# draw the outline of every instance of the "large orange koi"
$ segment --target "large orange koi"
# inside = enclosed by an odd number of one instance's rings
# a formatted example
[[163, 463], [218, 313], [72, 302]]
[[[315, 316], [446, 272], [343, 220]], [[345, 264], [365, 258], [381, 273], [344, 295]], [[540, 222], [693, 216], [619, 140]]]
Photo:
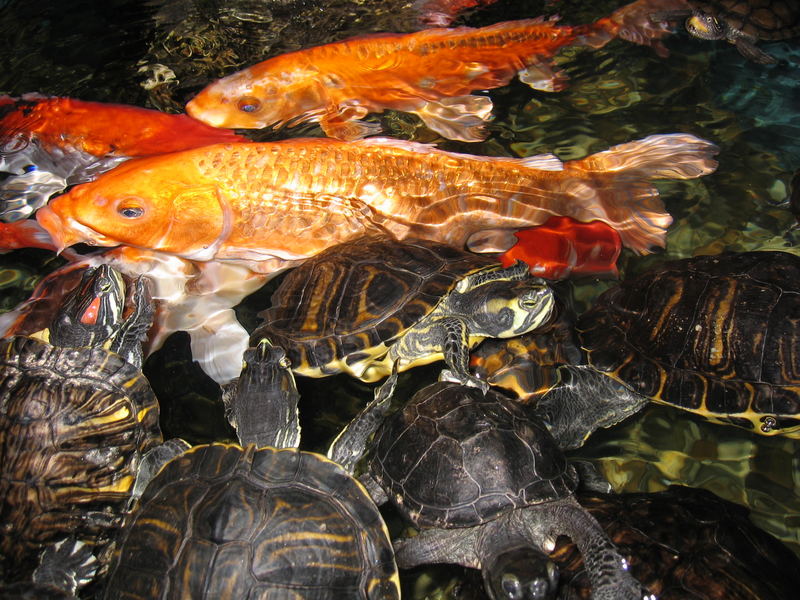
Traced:
[[[481, 28], [435, 28], [407, 34], [378, 34], [358, 37], [276, 56], [212, 83], [186, 105], [187, 112], [199, 120], [218, 127], [241, 128], [277, 127], [305, 122], [319, 122], [326, 135], [345, 140], [357, 139], [380, 131], [380, 126], [360, 120], [369, 113], [391, 109], [414, 113], [431, 129], [447, 138], [466, 141], [477, 141], [486, 137], [484, 127], [491, 117], [492, 103], [490, 98], [470, 93], [504, 86], [515, 76], [535, 89], [553, 91], [563, 88], [565, 77], [551, 66], [551, 57], [566, 45], [587, 45], [599, 48], [617, 35], [628, 12], [627, 8], [592, 24], [576, 26], [558, 26], [554, 20], [540, 18], [505, 22]], [[648, 25], [638, 36], [631, 34], [629, 38], [644, 43], [665, 33], [660, 26]]]
[[83, 101], [65, 97], [47, 97], [36, 94], [26, 94], [19, 98], [0, 96], [0, 171], [12, 174], [0, 184], [0, 220], [13, 221], [25, 218], [46, 202], [52, 194], [60, 192], [69, 185], [83, 182], [131, 157], [139, 157], [182, 150], [214, 143], [248, 141], [233, 132], [211, 127], [183, 114], [177, 115], [126, 105]]
[[425, 144], [376, 137], [351, 143], [328, 139], [296, 139], [273, 143], [223, 144], [130, 161], [58, 197], [36, 214], [38, 220], [61, 248], [81, 241], [99, 245], [123, 244], [171, 253], [193, 260], [233, 260], [265, 273], [285, 268], [332, 245], [362, 235], [386, 231], [398, 238], [420, 237], [485, 251], [505, 252], [516, 240], [508, 232], [541, 224], [553, 215], [569, 216], [582, 222], [601, 220], [617, 230], [624, 245], [642, 253], [664, 245], [665, 230], [671, 222], [651, 178], [694, 178], [714, 171], [716, 146], [689, 134], [654, 135], [564, 164], [552, 154], [525, 158], [483, 157], [441, 151]]

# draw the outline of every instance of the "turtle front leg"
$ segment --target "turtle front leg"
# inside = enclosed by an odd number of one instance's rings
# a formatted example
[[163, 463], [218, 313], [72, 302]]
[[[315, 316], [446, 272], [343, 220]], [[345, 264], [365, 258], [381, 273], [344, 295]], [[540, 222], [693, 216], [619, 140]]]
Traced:
[[440, 319], [436, 325], [442, 331], [442, 350], [445, 361], [450, 370], [446, 377], [463, 385], [477, 387], [482, 390], [485, 395], [488, 391], [490, 386], [487, 382], [476, 377], [469, 372], [469, 353], [470, 349], [469, 338], [469, 333], [466, 323], [460, 318], [451, 317]]

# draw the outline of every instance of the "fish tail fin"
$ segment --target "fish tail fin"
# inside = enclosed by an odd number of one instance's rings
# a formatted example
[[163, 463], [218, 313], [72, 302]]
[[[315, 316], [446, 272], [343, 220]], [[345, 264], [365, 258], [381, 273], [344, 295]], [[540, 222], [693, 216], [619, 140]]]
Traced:
[[[585, 186], [588, 195], [597, 194], [596, 202], [586, 202], [586, 214], [581, 215], [581, 220], [599, 219], [608, 223], [619, 233], [624, 245], [639, 253], [645, 253], [664, 246], [666, 230], [673, 220], [666, 211], [657, 189], [652, 183], [652, 179], [690, 179], [712, 173], [718, 165], [713, 157], [719, 149], [713, 144], [689, 134], [661, 134], [618, 145], [580, 160], [565, 163], [565, 171], [576, 170], [576, 178], [569, 180], [573, 186]], [[596, 183], [596, 187], [585, 182], [588, 173]], [[580, 188], [572, 191], [579, 198], [582, 194]]]

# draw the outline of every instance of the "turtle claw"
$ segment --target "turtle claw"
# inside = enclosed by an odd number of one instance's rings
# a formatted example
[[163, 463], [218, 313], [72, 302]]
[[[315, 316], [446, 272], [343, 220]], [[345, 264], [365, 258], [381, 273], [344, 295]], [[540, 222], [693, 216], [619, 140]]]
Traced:
[[440, 374], [438, 380], [441, 381], [452, 382], [471, 387], [475, 387], [479, 389], [486, 395], [491, 387], [489, 383], [472, 375], [467, 374], [463, 376], [455, 374], [451, 369], [443, 369]]

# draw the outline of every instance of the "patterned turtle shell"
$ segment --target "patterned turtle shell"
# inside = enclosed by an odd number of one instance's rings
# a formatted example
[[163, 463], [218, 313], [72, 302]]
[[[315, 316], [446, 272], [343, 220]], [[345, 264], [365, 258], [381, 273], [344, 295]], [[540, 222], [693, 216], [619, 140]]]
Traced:
[[761, 40], [778, 40], [791, 38], [800, 35], [800, 3], [796, 0], [689, 0], [690, 6], [695, 10], [724, 22], [730, 27], [745, 34]]
[[388, 347], [408, 329], [434, 310], [441, 299], [465, 276], [488, 267], [497, 268], [499, 263], [494, 259], [425, 240], [397, 242], [386, 236], [359, 239], [333, 247], [313, 257], [288, 274], [272, 297], [272, 307], [260, 313], [265, 322], [251, 335], [251, 345], [264, 337], [285, 348], [294, 370], [300, 374], [316, 376], [347, 372], [366, 381], [378, 380], [384, 373], [372, 376], [365, 366], [386, 354]]
[[417, 392], [405, 407], [390, 417], [376, 433], [370, 472], [391, 498], [421, 527], [471, 527], [488, 521], [511, 509], [547, 502], [570, 496], [577, 484], [577, 475], [544, 425], [531, 417], [517, 404], [492, 389], [484, 396], [480, 390], [447, 382], [438, 382]]
[[785, 252], [748, 252], [706, 256], [670, 262], [603, 293], [591, 309], [579, 317], [577, 325], [590, 365], [646, 397], [704, 415], [713, 421], [729, 423], [768, 434], [779, 433], [796, 437], [800, 435], [800, 258]]
[[109, 541], [122, 519], [141, 458], [146, 451], [162, 441], [157, 401], [141, 370], [114, 353], [101, 348], [56, 347], [35, 338], [19, 336], [0, 341], [0, 519], [4, 528], [0, 543], [3, 571], [22, 580], [35, 568], [40, 549], [66, 535], [74, 535], [83, 542], [101, 548]]
[[364, 488], [338, 465], [317, 454], [291, 449], [213, 444], [195, 447], [167, 463], [148, 485], [122, 531], [116, 554], [110, 568], [105, 597], [150, 600], [181, 597], [215, 600], [222, 598], [386, 599], [399, 598], [399, 583], [392, 547], [381, 515]]

